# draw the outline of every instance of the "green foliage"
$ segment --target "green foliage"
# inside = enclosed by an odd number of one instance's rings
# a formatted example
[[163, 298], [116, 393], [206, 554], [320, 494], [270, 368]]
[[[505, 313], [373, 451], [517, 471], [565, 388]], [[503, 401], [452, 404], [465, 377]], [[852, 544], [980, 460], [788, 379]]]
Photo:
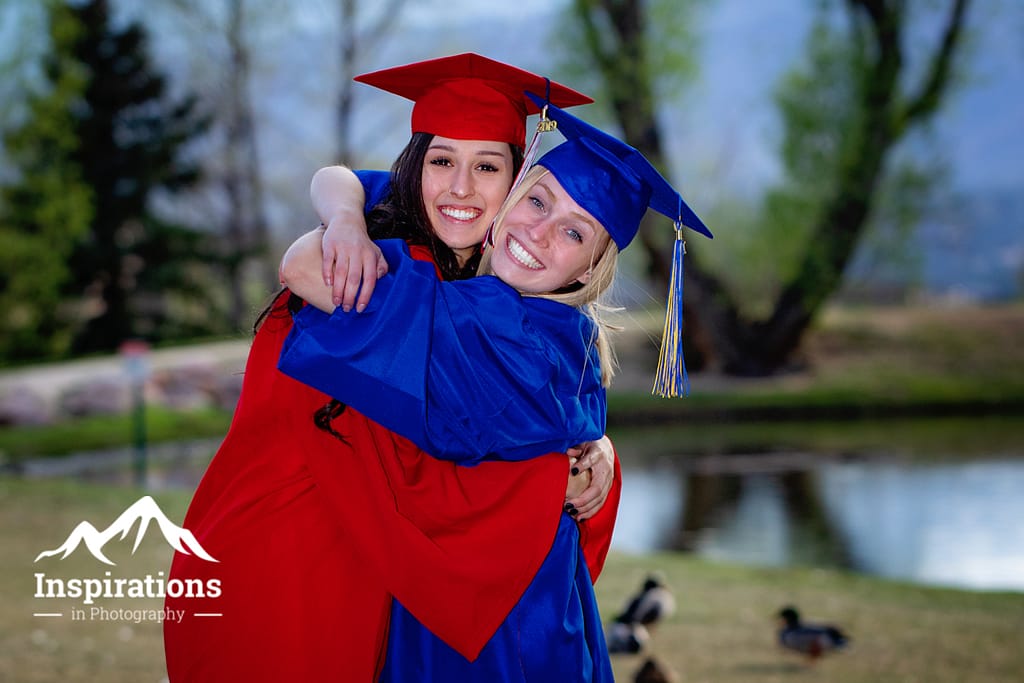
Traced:
[[[752, 319], [764, 319], [771, 313], [782, 284], [792, 281], [808, 252], [813, 254], [812, 237], [828, 206], [835, 200], [844, 166], [855, 164], [863, 143], [851, 134], [864, 112], [860, 107], [866, 56], [870, 53], [863, 32], [839, 26], [828, 2], [822, 5], [807, 41], [807, 59], [788, 73], [776, 89], [775, 100], [784, 127], [778, 154], [786, 173], [781, 184], [768, 190], [751, 221], [727, 224], [751, 227], [727, 238], [715, 251], [725, 251], [712, 263], [738, 261], [751, 265], [742, 269], [720, 269], [739, 309]], [[857, 247], [857, 266], [849, 271], [843, 289], [848, 293], [868, 292], [889, 294], [886, 283], [905, 282], [918, 265], [917, 254], [911, 249], [914, 230], [929, 207], [934, 189], [942, 176], [941, 163], [934, 159], [920, 160], [920, 144], [912, 158], [906, 145], [894, 151], [894, 156], [878, 185], [869, 220]]]
[[[113, 349], [126, 339], [140, 336], [155, 341], [166, 335], [210, 333], [223, 327], [205, 292], [214, 290], [211, 264], [216, 261], [201, 232], [153, 216], [149, 206], [155, 192], [172, 193], [190, 186], [198, 177], [198, 168], [187, 152], [189, 142], [206, 130], [206, 121], [197, 114], [194, 97], [172, 102], [167, 96], [164, 78], [149, 65], [146, 34], [137, 23], [120, 28], [111, 24], [106, 0], [95, 0], [82, 4], [54, 3], [48, 6], [50, 48], [42, 59], [43, 84], [27, 104], [25, 122], [4, 136], [16, 178], [1, 193], [0, 240], [3, 285], [0, 357], [10, 360]], [[177, 321], [178, 301], [190, 302], [188, 319]]]
[[185, 228], [154, 220], [147, 203], [156, 190], [173, 192], [187, 187], [198, 178], [198, 168], [185, 152], [187, 143], [206, 129], [206, 123], [196, 112], [194, 99], [187, 96], [175, 103], [167, 97], [164, 77], [153, 69], [147, 55], [147, 35], [138, 23], [118, 29], [111, 24], [106, 1], [95, 0], [72, 10], [83, 31], [72, 47], [72, 54], [91, 74], [76, 115], [76, 128], [82, 142], [74, 156], [92, 186], [98, 202], [89, 238], [78, 243], [70, 261], [74, 278], [69, 285], [69, 292], [87, 292], [99, 315], [90, 316], [76, 336], [74, 351], [111, 350], [127, 338], [140, 337], [154, 340], [167, 329], [170, 293], [185, 290], [191, 298], [197, 296], [191, 271], [202, 262], [199, 233], [186, 238]]
[[[589, 109], [606, 108], [615, 102], [633, 96], [639, 91], [629, 74], [635, 73], [638, 64], [660, 99], [667, 102], [676, 100], [698, 74], [699, 24], [694, 18], [707, 0], [654, 0], [646, 3], [639, 0], [573, 0], [565, 10], [563, 20], [556, 22], [557, 40], [551, 40], [560, 71], [575, 86], [594, 97], [596, 103]], [[641, 23], [638, 33], [629, 34], [631, 29], [622, 27], [631, 22], [623, 16], [632, 14], [638, 4], [644, 6], [637, 16]]]
[[[721, 275], [722, 281], [739, 310], [751, 319], [764, 319], [770, 314], [782, 284], [793, 278], [807, 250], [807, 245], [824, 208], [835, 192], [838, 167], [846, 133], [855, 109], [856, 51], [837, 31], [823, 10], [808, 38], [807, 58], [785, 76], [776, 88], [775, 101], [784, 126], [777, 153], [785, 172], [782, 184], [766, 192], [757, 205], [720, 208], [718, 222], [731, 228], [716, 234], [715, 249], [704, 249], [705, 263]], [[736, 263], [746, 264], [742, 269], [729, 266]]]
[[759, 280], [752, 289], [760, 293], [742, 305], [749, 315], [764, 316], [768, 314], [782, 284], [793, 278], [807, 249], [807, 244], [826, 204], [835, 193], [837, 174], [844, 138], [855, 110], [855, 74], [850, 46], [838, 35], [825, 16], [820, 16], [808, 39], [807, 60], [786, 75], [776, 90], [775, 99], [783, 124], [779, 155], [785, 171], [783, 184], [766, 192], [758, 219], [755, 223], [753, 250], [771, 255], [758, 266]]
[[76, 241], [85, 234], [93, 215], [91, 190], [83, 179], [80, 166], [71, 159], [79, 143], [71, 110], [80, 98], [87, 80], [85, 70], [67, 56], [67, 47], [76, 37], [76, 24], [66, 13], [57, 11], [53, 18], [54, 53], [51, 59], [51, 86], [48, 92], [31, 96], [26, 104], [29, 114], [23, 126], [4, 135], [4, 147], [10, 160], [18, 169], [17, 183], [0, 189], [0, 358], [12, 359], [61, 354], [67, 350], [70, 339], [70, 323], [60, 314], [61, 290], [72, 278], [66, 263]]
[[807, 60], [785, 76], [776, 91], [775, 101], [784, 123], [784, 133], [780, 149], [780, 158], [786, 167], [790, 181], [820, 200], [829, 195], [834, 188], [821, 182], [834, 177], [838, 157], [843, 145], [842, 132], [849, 127], [855, 103], [857, 75], [854, 56], [856, 52], [829, 23], [826, 17], [820, 15], [808, 38]]
[[[74, 452], [128, 447], [133, 443], [134, 433], [133, 414], [82, 417], [44, 426], [21, 426], [0, 428], [0, 452], [9, 462], [31, 457], [63, 455]], [[228, 430], [232, 415], [229, 411], [211, 409], [179, 411], [151, 405], [146, 407], [146, 430], [148, 443], [156, 443], [186, 439], [213, 438], [221, 436]]]
[[147, 216], [139, 229], [130, 231], [133, 239], [133, 258], [147, 266], [134, 273], [135, 311], [135, 335], [161, 340], [188, 339], [209, 335], [213, 331], [223, 329], [223, 308], [212, 304], [216, 292], [224, 287], [210, 266], [220, 259], [208, 237], [200, 232], [161, 220], [154, 216]]

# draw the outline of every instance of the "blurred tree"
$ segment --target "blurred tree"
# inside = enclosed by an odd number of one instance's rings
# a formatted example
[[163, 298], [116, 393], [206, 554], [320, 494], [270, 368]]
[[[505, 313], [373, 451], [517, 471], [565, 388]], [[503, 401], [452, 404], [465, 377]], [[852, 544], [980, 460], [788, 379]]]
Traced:
[[[792, 75], [779, 97], [785, 132], [782, 155], [791, 183], [768, 196], [765, 210], [781, 229], [800, 223], [808, 225], [801, 251], [764, 318], [750, 320], [720, 279], [714, 276], [693, 252], [687, 260], [686, 280], [688, 323], [708, 355], [715, 355], [725, 373], [760, 376], [780, 371], [790, 363], [817, 311], [840, 287], [845, 272], [892, 171], [886, 166], [893, 149], [911, 130], [929, 121], [939, 108], [949, 88], [954, 60], [960, 48], [968, 0], [950, 0], [939, 39], [932, 51], [916, 32], [905, 0], [845, 0], [846, 27], [843, 31], [822, 20], [812, 36], [808, 70]], [[609, 85], [613, 111], [628, 141], [665, 168], [652, 88], [648, 4], [642, 0], [573, 0], [573, 11], [586, 30], [588, 55]], [[653, 273], [664, 280], [668, 275], [667, 246], [648, 230], [640, 235]], [[923, 64], [921, 84], [911, 90], [911, 64]], [[902, 178], [909, 188], [921, 179], [910, 173]], [[913, 61], [903, 52], [913, 45]]]
[[6, 361], [63, 354], [69, 349], [72, 329], [69, 320], [61, 314], [61, 291], [72, 277], [67, 263], [76, 241], [86, 234], [93, 216], [90, 189], [83, 179], [80, 166], [71, 159], [80, 145], [71, 108], [80, 101], [89, 76], [83, 66], [71, 57], [71, 46], [81, 33], [78, 25], [66, 12], [55, 13], [51, 23], [53, 49], [44, 69], [51, 88], [45, 93], [26, 93], [24, 121], [5, 134], [3, 143], [13, 176], [12, 183], [0, 188], [0, 357]]
[[181, 33], [189, 43], [189, 57], [194, 61], [189, 81], [201, 91], [202, 97], [213, 117], [212, 134], [205, 142], [203, 169], [207, 181], [197, 205], [204, 205], [205, 221], [220, 233], [217, 241], [228, 283], [228, 324], [233, 331], [247, 328], [251, 306], [249, 284], [255, 284], [261, 298], [278, 286], [276, 267], [270, 252], [271, 242], [264, 181], [265, 175], [259, 144], [259, 128], [253, 90], [258, 56], [267, 50], [264, 33], [288, 26], [294, 12], [287, 3], [274, 1], [230, 0], [215, 2], [196, 0], [174, 0], [172, 4], [177, 19], [187, 26]]
[[[155, 218], [147, 204], [156, 191], [176, 192], [193, 184], [198, 176], [197, 168], [186, 153], [186, 145], [205, 130], [205, 122], [196, 114], [194, 98], [186, 96], [177, 102], [168, 101], [164, 77], [154, 71], [147, 58], [147, 35], [138, 23], [119, 28], [112, 24], [107, 0], [93, 0], [84, 4], [56, 5], [52, 11], [54, 32], [70, 16], [80, 27], [68, 45], [67, 64], [75, 64], [86, 77], [83, 93], [70, 107], [78, 144], [69, 156], [93, 191], [94, 213], [87, 236], [76, 243], [70, 261], [73, 277], [65, 291], [70, 295], [85, 296], [86, 305], [79, 310], [86, 320], [73, 341], [73, 351], [112, 350], [129, 337], [161, 338], [166, 335], [207, 330], [217, 325], [216, 313], [204, 305], [203, 288], [196, 288], [196, 267], [211, 260], [200, 248], [200, 237], [186, 228]], [[172, 307], [173, 294], [192, 304], [191, 312], [202, 312], [192, 323], [184, 323]], [[60, 63], [51, 72], [50, 80], [60, 77]]]
[[[295, 187], [290, 178], [287, 185], [275, 184], [261, 153], [261, 141], [265, 145], [270, 134], [267, 121], [297, 118], [294, 111], [286, 111], [282, 104], [293, 106], [297, 98], [319, 98], [338, 77], [334, 137], [325, 148], [337, 150], [344, 161], [352, 164], [349, 129], [353, 103], [353, 82], [358, 60], [371, 52], [396, 19], [403, 0], [372, 3], [355, 0], [325, 0], [297, 4], [279, 0], [175, 0], [146, 11], [145, 22], [166, 32], [167, 43], [184, 52], [178, 60], [189, 72], [182, 78], [200, 93], [204, 105], [213, 116], [211, 132], [203, 141], [203, 185], [190, 194], [187, 211], [217, 234], [228, 286], [226, 294], [229, 327], [237, 331], [246, 328], [254, 305], [277, 287], [277, 254], [271, 252], [273, 237], [271, 227], [276, 195], [279, 220], [282, 201], [291, 205]], [[336, 38], [318, 44], [331, 46], [327, 53], [301, 48], [315, 67], [314, 90], [261, 98], [257, 89], [281, 77], [276, 71], [295, 66], [285, 53], [295, 49], [297, 35], [307, 34], [314, 22], [319, 36], [323, 24], [337, 25]], [[275, 133], [293, 139], [309, 124], [289, 122]], [[290, 72], [288, 87], [307, 85], [307, 81]], [[340, 55], [340, 75], [335, 76], [333, 55]], [[298, 205], [306, 210], [299, 215], [312, 215], [307, 200]]]
[[340, 67], [336, 111], [337, 158], [343, 163], [352, 164], [352, 150], [350, 138], [350, 131], [354, 100], [354, 78], [357, 74], [357, 60], [360, 54], [371, 54], [381, 38], [390, 28], [398, 17], [405, 0], [388, 0], [384, 4], [375, 3], [377, 17], [362, 31], [358, 30], [357, 22], [360, 6], [358, 0], [338, 0], [340, 37], [339, 44]]
[[225, 35], [231, 60], [227, 69], [226, 114], [222, 122], [226, 133], [226, 165], [222, 178], [229, 202], [229, 212], [227, 218], [227, 259], [232, 297], [229, 316], [232, 329], [240, 328], [246, 310], [243, 286], [244, 264], [255, 256], [258, 267], [258, 279], [272, 286], [276, 281], [272, 270], [268, 268], [269, 236], [262, 182], [262, 170], [258, 150], [254, 111], [251, 93], [251, 46], [247, 38], [245, 18], [246, 0], [228, 0], [228, 18]]

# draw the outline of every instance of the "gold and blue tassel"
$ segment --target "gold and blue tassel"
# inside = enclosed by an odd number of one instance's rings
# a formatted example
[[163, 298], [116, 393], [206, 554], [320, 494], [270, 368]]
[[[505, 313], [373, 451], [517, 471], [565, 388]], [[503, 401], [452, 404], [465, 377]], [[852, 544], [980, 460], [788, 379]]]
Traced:
[[673, 248], [672, 262], [665, 320], [656, 375], [652, 393], [662, 397], [681, 397], [689, 394], [689, 383], [683, 355], [683, 259], [686, 252], [682, 223], [678, 219], [675, 224], [676, 239]]

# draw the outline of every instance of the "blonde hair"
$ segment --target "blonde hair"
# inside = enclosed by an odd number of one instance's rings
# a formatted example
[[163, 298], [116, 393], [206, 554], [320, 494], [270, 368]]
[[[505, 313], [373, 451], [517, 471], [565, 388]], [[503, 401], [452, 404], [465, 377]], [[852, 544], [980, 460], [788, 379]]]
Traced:
[[[616, 310], [601, 299], [610, 290], [615, 278], [619, 249], [610, 236], [604, 247], [591, 264], [589, 280], [572, 291], [524, 295], [553, 300], [576, 308], [593, 321], [595, 328], [594, 342], [598, 351], [602, 382], [605, 387], [609, 386], [617, 368], [617, 360], [609, 338], [610, 333], [618, 329], [607, 320], [607, 315]], [[527, 195], [530, 189], [550, 172], [542, 166], [534, 166], [511, 192], [496, 215], [493, 223], [492, 234], [501, 226], [508, 212]], [[492, 249], [487, 246], [481, 259], [477, 274], [493, 274], [490, 265]]]

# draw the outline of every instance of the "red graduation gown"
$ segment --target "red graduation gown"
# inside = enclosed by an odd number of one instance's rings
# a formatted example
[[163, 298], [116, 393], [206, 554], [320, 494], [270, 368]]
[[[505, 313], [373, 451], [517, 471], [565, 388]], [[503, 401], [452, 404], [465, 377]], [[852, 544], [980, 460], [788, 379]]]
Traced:
[[[186, 610], [182, 623], [165, 621], [164, 635], [170, 681], [278, 680], [373, 681], [383, 654], [391, 594], [396, 596], [426, 626], [465, 657], [473, 659], [521, 596], [549, 550], [561, 512], [568, 466], [564, 454], [549, 454], [523, 462], [487, 462], [468, 468], [432, 458], [404, 439], [349, 409], [331, 423], [347, 444], [314, 426], [311, 415], [330, 399], [275, 370], [281, 346], [292, 325], [281, 296], [254, 339], [239, 403], [228, 434], [195, 493], [184, 523], [217, 564], [177, 552], [167, 579], [220, 580], [219, 597], [167, 597], [167, 608]], [[594, 580], [604, 564], [617, 509], [620, 479], [617, 462], [615, 482], [607, 503], [596, 517], [581, 524], [581, 541]]]

